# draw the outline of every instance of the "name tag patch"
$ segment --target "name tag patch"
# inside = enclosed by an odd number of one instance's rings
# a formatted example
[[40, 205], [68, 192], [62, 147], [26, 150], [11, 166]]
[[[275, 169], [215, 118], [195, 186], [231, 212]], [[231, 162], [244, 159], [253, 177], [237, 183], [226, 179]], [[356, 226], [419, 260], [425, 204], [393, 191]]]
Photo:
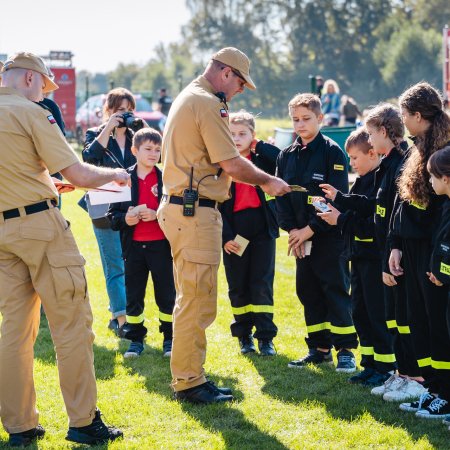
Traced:
[[450, 249], [449, 245], [448, 245], [444, 243], [440, 243], [440, 250], [444, 253], [449, 253]]
[[54, 119], [53, 115], [48, 115], [50, 116], [47, 116], [48, 121], [52, 124], [55, 124], [56, 122], [55, 117]]
[[317, 173], [313, 173], [312, 178], [313, 180], [322, 181], [324, 180], [324, 175], [322, 174]]
[[221, 110], [220, 108], [220, 114], [222, 118], [228, 117], [228, 111], [226, 109], [222, 108]]
[[450, 265], [446, 264], [442, 262], [441, 261], [440, 272], [446, 275], [450, 276]]
[[381, 205], [376, 205], [376, 214], [379, 215], [384, 218], [386, 213], [386, 208], [379, 206]]
[[334, 170], [344, 171], [342, 170], [344, 170], [344, 166], [343, 165], [335, 164], [334, 165]]

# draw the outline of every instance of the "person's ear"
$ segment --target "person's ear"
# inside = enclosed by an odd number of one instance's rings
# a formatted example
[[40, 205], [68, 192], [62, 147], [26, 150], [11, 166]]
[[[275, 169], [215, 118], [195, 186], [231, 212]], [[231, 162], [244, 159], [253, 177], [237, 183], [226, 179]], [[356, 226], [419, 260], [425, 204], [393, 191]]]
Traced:
[[322, 113], [317, 116], [317, 117], [319, 124], [321, 124], [323, 120], [324, 116]]
[[135, 157], [138, 151], [138, 148], [134, 146], [133, 147], [132, 145], [131, 150], [132, 153]]
[[27, 86], [30, 86], [32, 84], [33, 76], [34, 76], [33, 71], [29, 70], [28, 69], [25, 73], [25, 81]]
[[380, 128], [380, 132], [381, 131], [384, 138], [388, 137], [387, 136], [387, 132], [385, 127], [383, 126], [381, 126]]
[[414, 115], [417, 122], [420, 122], [422, 120], [422, 116], [420, 112], [415, 112]]
[[377, 152], [372, 148], [370, 148], [368, 152], [370, 158], [373, 159], [378, 159], [379, 156]]

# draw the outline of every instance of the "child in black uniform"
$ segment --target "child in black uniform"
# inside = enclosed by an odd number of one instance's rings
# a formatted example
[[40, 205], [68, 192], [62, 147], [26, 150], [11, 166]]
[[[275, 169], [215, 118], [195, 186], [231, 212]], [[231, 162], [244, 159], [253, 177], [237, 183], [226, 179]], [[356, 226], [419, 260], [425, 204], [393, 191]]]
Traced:
[[446, 145], [450, 137], [450, 119], [443, 109], [442, 99], [436, 90], [427, 83], [418, 83], [410, 88], [401, 95], [399, 100], [405, 125], [414, 137], [414, 144], [410, 151], [399, 179], [399, 194], [395, 206], [390, 237], [391, 253], [389, 264], [391, 274], [405, 277], [408, 319], [417, 360], [428, 391], [423, 393], [418, 401], [399, 405], [402, 410], [416, 412], [417, 417], [434, 418], [441, 418], [450, 412], [450, 406], [441, 402], [438, 396], [450, 378], [450, 367], [447, 362], [450, 354], [450, 340], [445, 322], [441, 319], [446, 315], [448, 298], [445, 291], [431, 282], [425, 272], [431, 272], [429, 267], [432, 249], [432, 240], [435, 235], [442, 213], [443, 198], [434, 193], [429, 182], [429, 175], [426, 168], [429, 157], [439, 149]]
[[[303, 305], [308, 334], [306, 340], [309, 350], [308, 355], [287, 365], [291, 368], [301, 368], [308, 364], [332, 363], [331, 347], [334, 346], [338, 352], [337, 371], [352, 372], [356, 370], [355, 358], [351, 350], [359, 345], [351, 315], [351, 300], [349, 294], [349, 270], [348, 263], [343, 255], [344, 241], [338, 230], [327, 224], [318, 217], [312, 204], [312, 197], [321, 195], [320, 183], [330, 183], [343, 192], [348, 192], [348, 172], [346, 155], [335, 142], [321, 134], [320, 128], [323, 117], [320, 99], [312, 94], [298, 94], [289, 102], [289, 112], [298, 137], [293, 144], [280, 152], [277, 161], [277, 175], [291, 185], [299, 185], [305, 187], [309, 192], [295, 192], [276, 198], [278, 220], [281, 228], [289, 232], [288, 248], [296, 257], [297, 272], [296, 277], [297, 294]], [[305, 250], [308, 246], [307, 241], [312, 243], [311, 254], [307, 255]]]
[[[328, 204], [330, 212], [318, 213], [320, 217], [330, 225], [336, 225], [346, 239], [346, 254], [351, 261], [351, 294], [353, 306], [353, 318], [360, 342], [361, 365], [365, 369], [348, 380], [352, 383], [358, 383], [368, 386], [378, 386], [383, 384], [396, 370], [392, 338], [386, 324], [385, 306], [383, 289], [381, 259], [379, 249], [374, 239], [375, 231], [373, 216], [373, 211], [368, 210], [366, 214], [362, 214], [345, 206], [336, 198], [334, 202], [336, 208]], [[350, 164], [359, 175], [352, 187], [349, 195], [342, 194], [337, 198], [343, 198], [354, 195], [366, 196], [371, 199], [376, 195], [375, 174], [380, 162], [380, 158], [369, 142], [369, 136], [365, 128], [360, 128], [352, 133], [347, 140], [345, 146], [350, 159]], [[346, 211], [341, 214], [339, 210]]]
[[[427, 168], [431, 176], [431, 183], [436, 194], [446, 196], [441, 221], [435, 236], [431, 261], [431, 271], [427, 274], [431, 282], [440, 287], [446, 291], [448, 300], [447, 305], [447, 330], [450, 335], [450, 145], [438, 151], [431, 156], [428, 162]], [[440, 397], [441, 401], [450, 402], [450, 380], [447, 384], [441, 385]], [[450, 356], [450, 354], [445, 362], [450, 372]], [[450, 415], [447, 415], [447, 419], [443, 419], [445, 424], [450, 425]], [[445, 320], [443, 316], [440, 320]], [[450, 373], [448, 379], [450, 379]]]
[[163, 334], [163, 356], [170, 357], [172, 345], [172, 314], [176, 295], [174, 286], [171, 251], [170, 246], [156, 219], [156, 213], [162, 194], [162, 184], [161, 171], [155, 166], [160, 158], [161, 134], [152, 128], [143, 128], [134, 135], [132, 150], [137, 160], [137, 164], [127, 169], [131, 177], [131, 201], [111, 204], [108, 214], [113, 230], [120, 230], [125, 268], [125, 279], [127, 299], [126, 314], [126, 322], [119, 330], [119, 335], [132, 341], [124, 357], [135, 357], [140, 355], [144, 348], [143, 343], [148, 330], [144, 325], [144, 301], [149, 272], [152, 276], [155, 299], [159, 309], [160, 330]]
[[[279, 234], [275, 213], [274, 199], [266, 199], [264, 193], [260, 188], [234, 181], [231, 186], [231, 198], [222, 204], [221, 209], [223, 224], [223, 258], [229, 289], [229, 294], [235, 321], [230, 325], [232, 336], [238, 337], [242, 354], [255, 352], [252, 333], [252, 327], [256, 328], [254, 336], [258, 341], [259, 352], [263, 356], [272, 356], [276, 354], [273, 344], [273, 339], [277, 333], [277, 328], [273, 321], [273, 283], [274, 279], [276, 240]], [[280, 149], [271, 145], [255, 139], [255, 121], [253, 116], [246, 111], [230, 114], [230, 130], [237, 148], [242, 156], [250, 160], [259, 168], [272, 175], [275, 173], [277, 157]], [[241, 249], [235, 240], [236, 234], [243, 237], [250, 242], [241, 257], [237, 255]]]

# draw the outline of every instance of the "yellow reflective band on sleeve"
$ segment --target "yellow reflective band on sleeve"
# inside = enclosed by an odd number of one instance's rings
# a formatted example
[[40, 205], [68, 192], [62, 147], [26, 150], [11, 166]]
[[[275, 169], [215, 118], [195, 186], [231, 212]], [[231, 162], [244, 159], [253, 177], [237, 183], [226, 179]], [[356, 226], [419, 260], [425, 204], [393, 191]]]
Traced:
[[349, 334], [356, 333], [356, 330], [354, 326], [342, 327], [331, 325], [330, 328], [331, 332], [335, 334]]
[[344, 171], [342, 170], [344, 170], [344, 166], [343, 165], [335, 164], [334, 165], [334, 170]]
[[440, 272], [446, 275], [450, 276], [450, 265], [444, 264], [446, 263], [441, 262], [440, 268]]
[[444, 361], [436, 361], [432, 359], [431, 362], [431, 366], [435, 369], [450, 370], [450, 362]]
[[378, 215], [384, 218], [386, 213], [386, 208], [379, 206], [381, 205], [376, 205], [376, 215]]
[[142, 314], [138, 316], [126, 316], [126, 321], [131, 324], [138, 324], [144, 322], [145, 318], [144, 314]]
[[396, 320], [388, 320], [390, 321], [386, 321], [387, 328], [390, 329], [397, 328], [397, 325]]
[[395, 354], [380, 354], [374, 353], [374, 360], [380, 362], [388, 363], [392, 363], [396, 362], [396, 359]]
[[313, 202], [313, 197], [308, 195], [307, 200], [307, 204], [312, 204]]
[[409, 334], [411, 333], [410, 330], [409, 326], [401, 326], [397, 325], [398, 332], [401, 334]]
[[252, 312], [255, 313], [269, 313], [273, 314], [274, 310], [274, 306], [272, 305], [255, 305], [251, 304], [241, 307], [232, 307], [232, 311], [234, 315], [240, 315]]
[[430, 366], [432, 364], [432, 360], [431, 357], [427, 357], [429, 358], [425, 358], [418, 360], [417, 359], [418, 366], [421, 367]]
[[330, 322], [323, 322], [325, 323], [321, 323], [313, 325], [307, 325], [307, 329], [308, 333], [317, 332], [325, 330], [330, 330], [331, 325]]
[[275, 199], [275, 197], [268, 194], [269, 193], [264, 192], [266, 202], [267, 201], [269, 201]]
[[354, 236], [354, 240], [356, 241], [363, 242], [373, 242], [373, 238], [362, 239], [356, 236]]
[[426, 210], [426, 207], [419, 204], [413, 201], [409, 203], [411, 204], [410, 205], [418, 209], [422, 210]]
[[159, 318], [161, 321], [168, 322], [172, 322], [173, 320], [172, 315], [167, 314], [163, 313], [160, 310], [159, 314]]
[[374, 348], [372, 347], [368, 347], [360, 346], [360, 353], [363, 355], [374, 355]]

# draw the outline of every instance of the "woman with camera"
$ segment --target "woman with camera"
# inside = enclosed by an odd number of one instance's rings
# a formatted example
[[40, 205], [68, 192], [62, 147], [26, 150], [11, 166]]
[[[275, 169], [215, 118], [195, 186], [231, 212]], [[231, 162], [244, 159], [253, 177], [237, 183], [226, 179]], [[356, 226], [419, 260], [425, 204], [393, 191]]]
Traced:
[[[117, 88], [110, 91], [107, 95], [103, 109], [104, 122], [101, 126], [87, 130], [84, 148], [82, 155], [84, 161], [100, 167], [128, 168], [137, 162], [131, 151], [132, 140], [134, 132], [131, 128], [135, 130], [147, 126], [145, 122], [132, 116], [136, 106], [134, 97], [131, 92], [123, 88]], [[110, 205], [90, 205], [88, 194], [81, 201], [86, 200], [86, 205], [93, 224], [94, 231], [99, 248], [109, 301], [109, 309], [112, 315], [108, 327], [116, 333], [126, 318], [126, 299], [124, 275], [124, 267], [119, 232], [111, 229], [109, 221], [105, 215]]]

